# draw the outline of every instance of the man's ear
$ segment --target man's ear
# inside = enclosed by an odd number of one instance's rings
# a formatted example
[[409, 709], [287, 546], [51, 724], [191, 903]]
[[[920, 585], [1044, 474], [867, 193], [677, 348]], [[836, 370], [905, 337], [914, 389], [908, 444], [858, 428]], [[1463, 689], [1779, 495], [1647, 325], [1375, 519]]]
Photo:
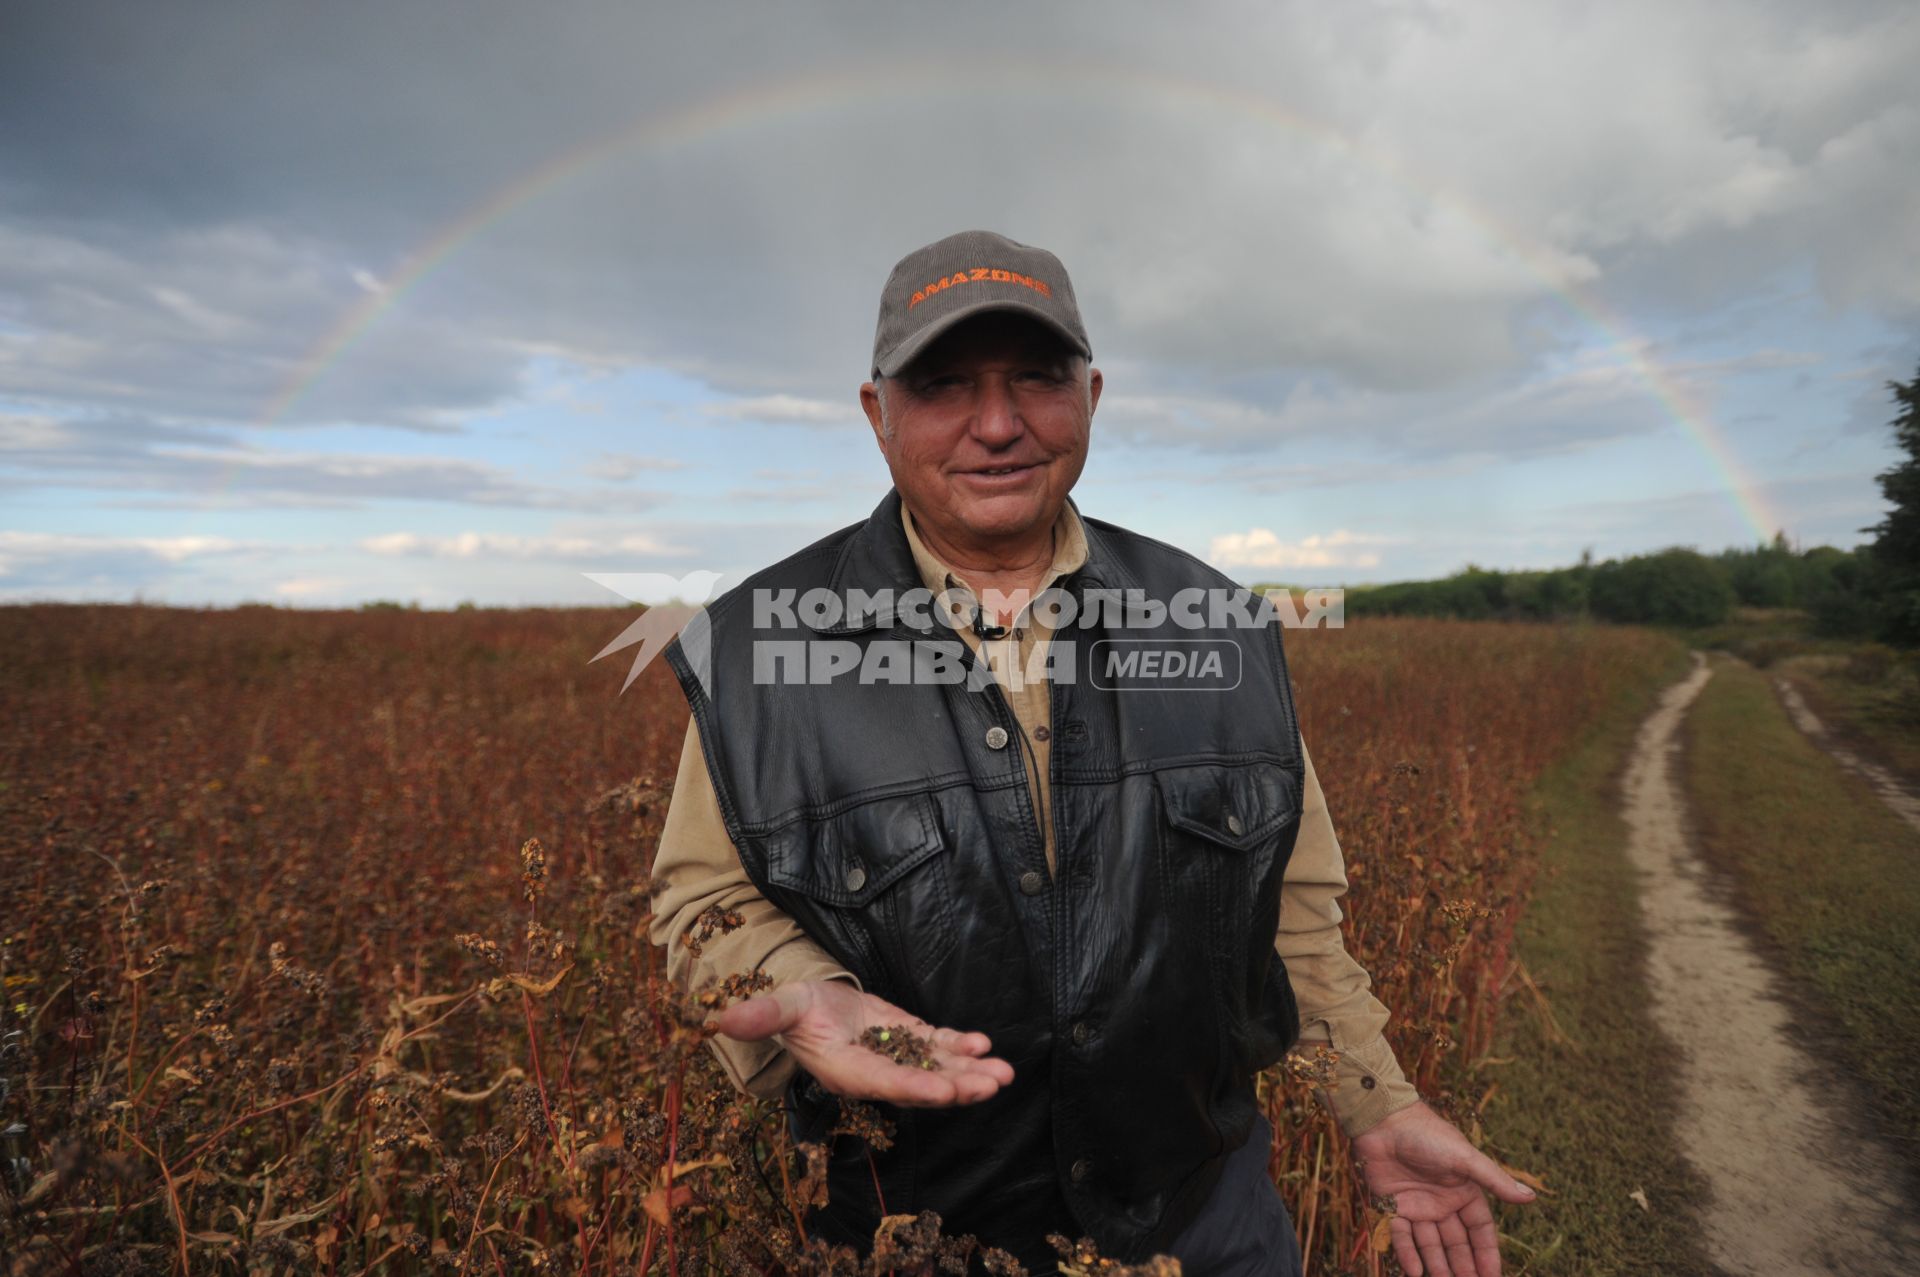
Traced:
[[870, 381], [861, 386], [859, 392], [860, 403], [869, 421], [876, 443], [883, 455], [887, 455], [888, 449], [883, 427], [880, 396], [882, 392], [876, 384]]
[[1098, 368], [1089, 368], [1089, 417], [1096, 410], [1102, 389], [1103, 381], [1102, 374]]

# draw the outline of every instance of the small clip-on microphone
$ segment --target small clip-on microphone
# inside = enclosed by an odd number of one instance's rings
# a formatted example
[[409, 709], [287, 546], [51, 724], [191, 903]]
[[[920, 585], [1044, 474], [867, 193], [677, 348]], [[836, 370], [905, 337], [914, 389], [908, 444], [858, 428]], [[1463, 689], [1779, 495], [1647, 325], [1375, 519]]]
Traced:
[[999, 625], [990, 625], [985, 622], [985, 609], [983, 605], [976, 604], [972, 627], [976, 635], [983, 640], [995, 640], [1005, 637], [1007, 633], [1007, 627]]

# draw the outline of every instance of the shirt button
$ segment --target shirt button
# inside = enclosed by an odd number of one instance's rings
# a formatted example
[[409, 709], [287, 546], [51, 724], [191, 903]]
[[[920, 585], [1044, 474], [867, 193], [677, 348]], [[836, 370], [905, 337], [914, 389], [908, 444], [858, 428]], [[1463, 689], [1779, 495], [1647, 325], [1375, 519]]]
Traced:
[[1007, 731], [998, 724], [988, 729], [985, 735], [985, 742], [988, 748], [994, 750], [999, 750], [1005, 747], [1009, 739]]
[[1038, 895], [1044, 889], [1045, 883], [1043, 877], [1039, 872], [1030, 870], [1022, 874], [1019, 882], [1020, 888], [1024, 894], [1031, 896]]
[[1084, 1046], [1091, 1037], [1091, 1031], [1089, 1025], [1084, 1021], [1077, 1021], [1072, 1025], [1070, 1033], [1072, 1043], [1077, 1046]]
[[1040, 725], [1035, 728], [1032, 733], [1033, 737], [1036, 741], [1045, 742], [1049, 740], [1051, 735], [1050, 729], [1045, 725]]
[[856, 865], [847, 871], [844, 879], [847, 890], [858, 893], [865, 884], [867, 875], [863, 867]]
[[1230, 814], [1227, 819], [1227, 827], [1230, 833], [1235, 836], [1241, 835], [1244, 830], [1243, 824], [1238, 816]]
[[1086, 1158], [1080, 1158], [1073, 1163], [1070, 1169], [1070, 1179], [1077, 1184], [1084, 1182], [1091, 1175], [1092, 1167], [1090, 1160]]
[[1360, 1080], [1360, 1084], [1363, 1089], [1374, 1089], [1376, 1085], [1376, 1080], [1371, 1076], [1363, 1076]]

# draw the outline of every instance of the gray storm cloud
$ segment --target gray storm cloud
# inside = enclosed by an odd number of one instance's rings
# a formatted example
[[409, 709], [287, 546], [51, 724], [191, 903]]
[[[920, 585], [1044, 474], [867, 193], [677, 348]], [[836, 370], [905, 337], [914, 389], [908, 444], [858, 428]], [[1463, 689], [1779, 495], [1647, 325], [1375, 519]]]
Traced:
[[[1242, 416], [1283, 413], [1291, 377], [1357, 393], [1427, 392], [1524, 374], [1551, 344], [1540, 318], [1586, 323], [1569, 291], [1615, 306], [1713, 307], [1753, 280], [1803, 265], [1829, 303], [1902, 319], [1920, 312], [1920, 115], [1909, 86], [1920, 29], [1911, 5], [1218, 6], [1202, 11], [1106, 5], [921, 8], [806, 4], [635, 6], [62, 3], [10, 6], [0, 53], [0, 395], [65, 412], [123, 412], [238, 425], [343, 421], [434, 431], [510, 397], [538, 353], [669, 367], [745, 398], [842, 401], [860, 373], [878, 282], [901, 251], [962, 225], [989, 225], [1056, 248], [1074, 272], [1098, 352], [1126, 360], [1144, 397], [1207, 377]], [[384, 280], [405, 291], [369, 304]]]

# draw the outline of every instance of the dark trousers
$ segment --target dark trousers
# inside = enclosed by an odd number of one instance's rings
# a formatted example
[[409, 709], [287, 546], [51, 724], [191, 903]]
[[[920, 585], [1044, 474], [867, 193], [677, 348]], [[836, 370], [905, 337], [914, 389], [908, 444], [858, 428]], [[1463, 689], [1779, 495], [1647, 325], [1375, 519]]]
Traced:
[[1231, 1155], [1222, 1178], [1199, 1215], [1174, 1242], [1167, 1252], [1180, 1260], [1185, 1277], [1297, 1277], [1302, 1271], [1302, 1260], [1290, 1217], [1266, 1169], [1273, 1132], [1264, 1116], [1256, 1115], [1253, 1130], [1245, 1144]]
[[[1230, 1156], [1221, 1178], [1199, 1214], [1165, 1251], [1181, 1261], [1184, 1277], [1301, 1277], [1302, 1261], [1290, 1216], [1266, 1170], [1273, 1132], [1263, 1115], [1256, 1114], [1252, 1130], [1242, 1147]], [[850, 1245], [864, 1257], [871, 1247], [871, 1232], [850, 1232], [817, 1208], [808, 1214], [808, 1231], [837, 1244]], [[1049, 1247], [1022, 1258], [1031, 1275], [1049, 1273], [1059, 1257]], [[1070, 1225], [1060, 1231], [1077, 1238], [1080, 1229]], [[977, 1257], [970, 1271], [978, 1270]]]

